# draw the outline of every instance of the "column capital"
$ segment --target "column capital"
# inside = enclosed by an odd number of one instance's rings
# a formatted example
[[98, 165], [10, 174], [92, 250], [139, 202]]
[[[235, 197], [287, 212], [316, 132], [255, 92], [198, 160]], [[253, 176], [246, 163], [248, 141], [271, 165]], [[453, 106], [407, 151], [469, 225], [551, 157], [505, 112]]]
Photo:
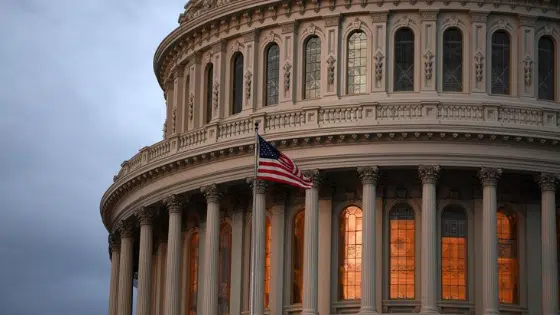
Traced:
[[367, 166], [365, 167], [359, 167], [358, 166], [357, 171], [362, 182], [362, 184], [371, 184], [376, 185], [379, 175], [379, 170], [377, 166]]
[[182, 209], [182, 203], [180, 199], [177, 194], [173, 194], [163, 199], [163, 203], [164, 203], [169, 213], [181, 213]]
[[114, 232], [110, 234], [109, 235], [108, 240], [112, 252], [115, 251], [120, 251], [121, 241], [117, 234]]
[[250, 177], [246, 180], [249, 185], [250, 185], [252, 189], [255, 189], [257, 194], [265, 194], [269, 185], [268, 184], [266, 181], [256, 179], [252, 177]]
[[320, 186], [324, 181], [324, 174], [322, 173], [317, 169], [312, 169], [314, 170], [308, 170], [302, 171], [303, 175], [308, 178], [312, 181], [313, 188], [319, 188]]
[[486, 186], [496, 186], [500, 178], [502, 173], [502, 169], [500, 168], [496, 168], [482, 167], [479, 171], [478, 176], [481, 181], [483, 187]]
[[219, 202], [219, 201], [221, 197], [221, 193], [220, 193], [217, 185], [215, 184], [212, 184], [201, 187], [201, 191], [205, 196], [208, 204], [209, 203], [214, 203]]
[[136, 215], [141, 226], [144, 225], [152, 225], [155, 218], [157, 214], [157, 211], [153, 208], [144, 206], [137, 210]]
[[419, 176], [421, 179], [423, 184], [436, 184], [438, 179], [440, 170], [440, 166], [434, 165], [422, 165], [418, 167]]
[[556, 191], [556, 184], [557, 184], [559, 180], [558, 175], [550, 173], [541, 173], [537, 178], [537, 180], [542, 191]]
[[123, 238], [132, 238], [134, 234], [135, 226], [135, 225], [131, 218], [127, 218], [122, 220], [118, 222], [116, 229], [117, 229], [122, 239]]

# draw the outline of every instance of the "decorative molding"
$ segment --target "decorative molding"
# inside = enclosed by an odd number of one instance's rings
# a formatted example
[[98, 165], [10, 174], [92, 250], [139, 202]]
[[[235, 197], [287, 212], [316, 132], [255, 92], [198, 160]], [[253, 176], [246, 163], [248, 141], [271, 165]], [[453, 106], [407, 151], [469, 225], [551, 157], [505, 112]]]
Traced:
[[382, 80], [383, 76], [383, 65], [384, 57], [383, 52], [379, 49], [377, 49], [376, 53], [373, 58], [374, 58], [375, 64], [375, 77], [377, 81], [378, 81]]
[[252, 190], [253, 190], [258, 194], [266, 194], [268, 186], [268, 184], [266, 181], [260, 180], [254, 180], [256, 179], [252, 177], [248, 177], [246, 181], [250, 186]]
[[483, 167], [479, 170], [478, 175], [479, 179], [480, 179], [483, 186], [496, 186], [500, 178], [502, 173], [502, 169], [500, 168], [493, 168]]
[[118, 237], [117, 233], [114, 232], [109, 234], [108, 239], [111, 252], [118, 251], [120, 251], [121, 241], [120, 237]]
[[476, 79], [480, 83], [484, 77], [484, 60], [485, 58], [483, 52], [479, 49], [475, 55], [474, 58], [475, 64], [474, 62], [475, 67]]
[[322, 183], [323, 183], [325, 178], [323, 173], [316, 169], [312, 170], [307, 170], [303, 171], [303, 175], [312, 181], [312, 184], [313, 188], [319, 188]]
[[377, 12], [371, 14], [373, 24], [374, 23], [388, 22], [387, 21], [388, 13], [386, 12]]
[[218, 81], [216, 80], [215, 79], [213, 86], [213, 97], [212, 99], [214, 108], [217, 109], [219, 105], [219, 87], [220, 85]]
[[[438, 16], [438, 11], [436, 10], [421, 10], [420, 12], [421, 16], [421, 20], [426, 21], [436, 21]], [[433, 0], [426, 0], [429, 6], [430, 5], [433, 3]]]
[[327, 60], [327, 64], [328, 82], [329, 84], [333, 84], [334, 83], [335, 75], [335, 66], [336, 60], [333, 55], [330, 55]]
[[251, 97], [251, 93], [252, 77], [252, 73], [249, 68], [244, 75], [245, 79], [245, 94], [246, 100], [249, 100]]
[[232, 44], [232, 47], [230, 51], [230, 53], [238, 52], [242, 52], [245, 48], [245, 45], [237, 40]]
[[189, 120], [193, 121], [192, 120], [194, 116], [194, 93], [191, 92], [189, 96], [188, 109]]
[[338, 26], [340, 21], [340, 16], [338, 15], [333, 17], [328, 17], [324, 18], [325, 22], [325, 27], [331, 27]]
[[371, 184], [375, 186], [379, 177], [379, 170], [377, 166], [369, 166], [367, 167], [358, 167], [357, 170], [360, 179], [364, 185], [367, 184]]
[[440, 166], [428, 166], [422, 165], [418, 167], [419, 176], [422, 181], [423, 184], [436, 184], [438, 179], [440, 170]]
[[284, 71], [284, 90], [289, 92], [290, 88], [291, 70], [292, 66], [291, 65], [287, 60], [283, 67]]
[[525, 58], [523, 59], [524, 69], [524, 79], [526, 87], [531, 85], [533, 68], [533, 61], [530, 55], [531, 54], [526, 54]]
[[424, 63], [425, 67], [425, 77], [428, 81], [429, 80], [432, 78], [433, 64], [435, 57], [433, 53], [429, 49], [423, 54], [425, 61]]
[[121, 240], [123, 238], [132, 238], [134, 235], [136, 226], [132, 218], [128, 218], [122, 220], [117, 223], [117, 227], [116, 228], [121, 236]]
[[472, 12], [470, 13], [471, 17], [471, 21], [474, 23], [487, 23], [488, 17], [488, 12]]
[[314, 24], [312, 23], [305, 29], [307, 33], [307, 35], [315, 35], [318, 29], [319, 30], [321, 29], [319, 28]]
[[144, 206], [137, 210], [137, 211], [136, 215], [141, 226], [142, 225], [152, 225], [157, 215], [157, 210], [153, 208]]
[[492, 27], [496, 27], [499, 29], [507, 30], [510, 25], [509, 22], [502, 18], [501, 18], [492, 23]]
[[286, 23], [281, 25], [281, 32], [282, 34], [293, 33], [295, 29], [295, 23]]
[[412, 19], [406, 15], [405, 15], [395, 21], [393, 25], [395, 29], [401, 27], [409, 27], [412, 25], [416, 25], [416, 22]]
[[182, 203], [178, 196], [174, 194], [173, 194], [163, 199], [163, 203], [164, 203], [169, 213], [178, 213], [182, 212]]

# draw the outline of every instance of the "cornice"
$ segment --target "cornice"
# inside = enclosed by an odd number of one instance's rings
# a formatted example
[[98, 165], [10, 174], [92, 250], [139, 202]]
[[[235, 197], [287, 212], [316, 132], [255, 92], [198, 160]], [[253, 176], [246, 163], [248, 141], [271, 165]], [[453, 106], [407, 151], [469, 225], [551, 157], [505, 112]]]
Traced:
[[[342, 16], [360, 13], [373, 14], [374, 20], [379, 10], [388, 11], [413, 10], [436, 11], [442, 8], [446, 10], [478, 10], [490, 12], [502, 12], [508, 15], [522, 15], [525, 20], [540, 18], [559, 19], [560, 11], [560, 6], [552, 7], [547, 3], [531, 2], [530, 7], [526, 1], [519, 1], [497, 6], [495, 0], [489, 1], [443, 0], [439, 1], [429, 0], [422, 6], [417, 6], [417, 0], [405, 1], [328, 1], [324, 2], [318, 1], [307, 3], [303, 1], [263, 1], [259, 2], [244, 0], [225, 2], [220, 5], [214, 6], [214, 1], [208, 0], [190, 1], [186, 6], [186, 10], [179, 19], [180, 25], [163, 39], [155, 52], [153, 64], [158, 82], [162, 85], [174, 65], [179, 63], [179, 59], [195, 52], [193, 46], [199, 46], [196, 50], [200, 49], [203, 42], [210, 45], [215, 41], [211, 38], [230, 37], [240, 30], [241, 26], [246, 25], [257, 30], [262, 27], [280, 24], [297, 22], [297, 20], [319, 18], [338, 12]], [[187, 18], [192, 7], [203, 5], [203, 1], [208, 3], [211, 9], [207, 9], [204, 13], [196, 17]], [[257, 21], [259, 26], [252, 25]], [[281, 22], [279, 16], [283, 17]]]

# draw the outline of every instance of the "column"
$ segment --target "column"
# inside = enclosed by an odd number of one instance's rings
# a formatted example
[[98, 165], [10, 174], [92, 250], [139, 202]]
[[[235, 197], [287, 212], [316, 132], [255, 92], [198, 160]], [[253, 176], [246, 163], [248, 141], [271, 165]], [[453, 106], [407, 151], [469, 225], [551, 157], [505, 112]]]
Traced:
[[557, 259], [556, 220], [556, 205], [555, 201], [556, 185], [558, 178], [555, 174], [542, 173], [539, 179], [539, 183], [541, 188], [542, 199], [541, 204], [541, 218], [542, 258], [541, 262], [542, 268], [542, 315], [558, 314], [558, 284]]
[[439, 313], [437, 305], [437, 294], [438, 290], [437, 285], [437, 244], [437, 223], [436, 200], [436, 185], [440, 170], [439, 166], [419, 166], [418, 171], [423, 184], [422, 195], [422, 218], [421, 245], [422, 253], [421, 257], [422, 261], [421, 268], [421, 313], [426, 314], [435, 314]]
[[251, 284], [250, 292], [253, 297], [253, 304], [252, 306], [254, 315], [264, 315], [264, 295], [265, 273], [265, 263], [266, 229], [266, 194], [267, 184], [263, 181], [250, 178], [249, 181], [256, 196], [252, 216], [252, 231], [255, 231], [251, 238], [251, 251], [254, 251], [254, 256], [253, 260], [254, 264], [254, 278]]
[[278, 315], [282, 314], [284, 290], [284, 268], [285, 260], [283, 248], [284, 248], [285, 226], [285, 215], [286, 209], [285, 200], [289, 197], [285, 190], [278, 190], [272, 194], [274, 205], [271, 210], [272, 214], [271, 223], [272, 234], [271, 251], [271, 267], [270, 290], [270, 302], [269, 307], [271, 315]]
[[487, 60], [490, 56], [486, 53], [487, 20], [488, 12], [481, 12], [471, 11], [471, 32], [472, 36], [471, 55], [469, 62], [473, 64], [473, 71], [471, 71], [470, 80], [471, 82], [472, 92], [485, 93], [486, 91], [486, 77], [490, 77], [486, 73], [486, 64]]
[[118, 228], [121, 238], [121, 252], [119, 270], [118, 306], [117, 315], [132, 315], [132, 296], [133, 274], [132, 266], [133, 264], [133, 245], [134, 223], [129, 219], [120, 222]]
[[488, 168], [484, 167], [479, 170], [479, 175], [483, 188], [483, 203], [482, 226], [482, 282], [483, 280], [482, 289], [483, 313], [485, 315], [499, 314], [498, 291], [498, 277], [497, 254], [497, 227], [496, 229], [497, 220], [496, 216], [497, 212], [497, 198], [496, 187], [502, 172], [502, 169]]
[[[372, 49], [373, 57], [373, 69], [371, 73], [371, 83], [372, 81], [371, 90], [373, 92], [386, 92], [386, 80], [387, 74], [386, 61], [387, 57], [386, 40], [386, 30], [388, 11], [382, 11], [373, 13], [372, 14], [372, 19], [373, 23], [372, 27], [373, 31]], [[363, 297], [363, 290], [362, 295]]]
[[310, 171], [306, 171], [305, 175], [313, 181], [313, 188], [307, 189], [305, 195], [305, 221], [304, 226], [305, 230], [304, 237], [304, 255], [303, 294], [303, 298], [302, 315], [314, 315], [318, 314], [318, 296], [317, 292], [318, 288], [318, 225], [319, 203], [319, 187], [321, 183], [321, 174], [317, 169]]
[[177, 195], [172, 195], [164, 200], [164, 202], [169, 212], [169, 224], [168, 239], [167, 256], [166, 279], [166, 296], [165, 315], [179, 315], [180, 311], [181, 285], [181, 262], [182, 240], [181, 234], [182, 230], [182, 210], [180, 201]]
[[111, 252], [111, 274], [110, 285], [109, 308], [109, 315], [117, 315], [118, 305], [118, 294], [119, 274], [120, 252], [120, 239], [113, 232], [109, 237], [110, 246]]
[[378, 177], [378, 168], [374, 166], [372, 167], [358, 167], [358, 173], [363, 185], [363, 217], [362, 226], [363, 230], [362, 235], [363, 244], [362, 248], [361, 275], [361, 305], [360, 314], [377, 314], [376, 297], [376, 239], [376, 217], [377, 213], [376, 208], [376, 185]]
[[144, 207], [137, 213], [140, 224], [140, 246], [139, 259], [138, 282], [138, 289], [136, 313], [138, 315], [149, 315], [151, 310], [152, 284], [152, 265], [153, 243], [153, 228], [152, 226], [155, 215], [154, 209]]
[[422, 60], [421, 65], [423, 65], [421, 72], [421, 81], [420, 91], [426, 91], [435, 92], [436, 88], [436, 77], [437, 69], [436, 54], [437, 32], [436, 22], [437, 22], [438, 10], [422, 10], [421, 12], [421, 49], [420, 53], [422, 54], [421, 59]]
[[205, 195], [207, 203], [207, 209], [206, 230], [204, 270], [205, 274], [204, 281], [204, 293], [203, 297], [204, 303], [204, 309], [207, 315], [217, 315], [218, 311], [218, 285], [219, 233], [220, 222], [219, 207], [219, 198], [220, 196], [216, 185], [212, 184], [204, 187], [201, 190]]

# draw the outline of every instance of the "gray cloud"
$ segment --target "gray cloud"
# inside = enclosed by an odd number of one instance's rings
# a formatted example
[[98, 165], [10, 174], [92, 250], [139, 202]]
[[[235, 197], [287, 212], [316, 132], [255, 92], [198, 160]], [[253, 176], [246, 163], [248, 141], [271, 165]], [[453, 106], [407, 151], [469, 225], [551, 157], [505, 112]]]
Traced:
[[160, 140], [164, 111], [163, 95], [152, 72], [152, 56], [160, 40], [176, 26], [176, 19], [184, 4], [184, 0], [163, 1], [151, 0], [103, 0], [85, 1], [63, 0], [4, 0], [0, 6], [0, 131], [0, 165], [4, 166], [0, 181], [0, 314], [17, 315], [103, 314], [107, 312], [110, 265], [107, 252], [106, 233], [100, 219], [98, 206], [101, 195], [110, 184], [122, 161], [130, 157], [140, 148]]

